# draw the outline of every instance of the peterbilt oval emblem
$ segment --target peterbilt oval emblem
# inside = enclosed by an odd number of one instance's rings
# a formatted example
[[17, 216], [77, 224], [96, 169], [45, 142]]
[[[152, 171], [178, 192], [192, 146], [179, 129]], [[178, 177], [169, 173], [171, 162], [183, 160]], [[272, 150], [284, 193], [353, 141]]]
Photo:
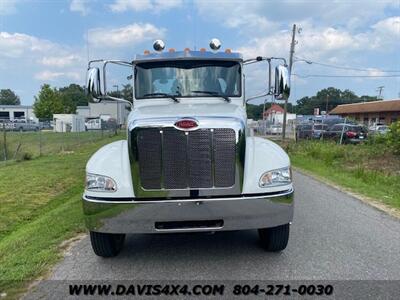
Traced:
[[198, 123], [196, 120], [192, 119], [184, 118], [186, 119], [181, 119], [175, 122], [175, 127], [182, 130], [192, 130], [197, 128], [198, 127]]

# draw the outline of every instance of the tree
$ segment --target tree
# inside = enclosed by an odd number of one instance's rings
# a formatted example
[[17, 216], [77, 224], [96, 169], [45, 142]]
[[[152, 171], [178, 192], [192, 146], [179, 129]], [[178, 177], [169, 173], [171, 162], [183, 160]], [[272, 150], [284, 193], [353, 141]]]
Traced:
[[123, 85], [123, 86], [122, 90], [114, 91], [109, 92], [109, 95], [115, 97], [124, 99], [132, 102], [133, 96], [133, 92], [132, 85], [128, 83], [129, 84]]
[[60, 113], [64, 113], [64, 106], [59, 92], [55, 89], [51, 88], [49, 84], [44, 84], [41, 88], [40, 92], [39, 92], [38, 96], [35, 96], [35, 102], [33, 106], [36, 117], [40, 119], [53, 119], [53, 114]]
[[314, 113], [314, 108], [319, 108], [320, 111], [325, 111], [329, 112], [338, 105], [369, 101], [374, 101], [378, 100], [377, 97], [365, 96], [358, 97], [354, 92], [347, 89], [343, 91], [339, 89], [332, 87], [328, 87], [317, 92], [316, 96], [309, 97], [307, 96], [297, 100], [296, 111], [297, 114], [309, 115]]
[[77, 84], [69, 84], [71, 85], [58, 89], [59, 93], [62, 95], [63, 101], [65, 101], [69, 102], [75, 106], [87, 106], [90, 98], [85, 92], [85, 89], [81, 86]]
[[20, 100], [19, 96], [14, 93], [11, 89], [1, 89], [0, 92], [0, 105], [20, 105]]

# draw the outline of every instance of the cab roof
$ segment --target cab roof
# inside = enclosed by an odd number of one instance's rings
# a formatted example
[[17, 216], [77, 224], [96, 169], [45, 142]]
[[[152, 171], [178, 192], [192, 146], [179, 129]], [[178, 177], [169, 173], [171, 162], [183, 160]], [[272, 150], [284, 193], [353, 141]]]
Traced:
[[199, 51], [182, 51], [166, 52], [168, 51], [159, 53], [157, 52], [152, 52], [148, 54], [137, 54], [134, 59], [132, 63], [148, 62], [152, 61], [175, 60], [195, 59], [214, 60], [231, 60], [240, 62], [244, 59], [240, 53], [234, 52], [229, 53], [223, 52]]

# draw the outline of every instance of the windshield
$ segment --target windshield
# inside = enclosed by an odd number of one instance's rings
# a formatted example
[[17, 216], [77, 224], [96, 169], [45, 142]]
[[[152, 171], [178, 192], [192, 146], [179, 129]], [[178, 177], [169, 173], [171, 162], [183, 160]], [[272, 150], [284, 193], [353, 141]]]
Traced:
[[240, 64], [235, 61], [187, 60], [177, 61], [148, 62], [137, 64], [135, 71], [135, 96], [137, 99], [154, 98], [166, 98], [170, 96], [183, 97], [214, 97], [218, 96], [231, 97], [241, 97], [241, 71]]

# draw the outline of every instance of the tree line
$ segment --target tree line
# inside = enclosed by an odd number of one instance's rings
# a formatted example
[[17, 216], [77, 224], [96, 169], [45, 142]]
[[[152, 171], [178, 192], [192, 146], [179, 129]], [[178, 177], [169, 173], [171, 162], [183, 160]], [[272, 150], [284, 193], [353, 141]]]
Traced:
[[[337, 106], [343, 104], [347, 104], [380, 100], [375, 96], [369, 96], [367, 95], [357, 96], [354, 92], [347, 89], [342, 90], [332, 87], [328, 87], [317, 92], [316, 95], [310, 97], [308, 96], [302, 98], [296, 101], [296, 104], [289, 103], [287, 108], [289, 113], [294, 113], [300, 115], [314, 115], [314, 108], [318, 108], [320, 112], [324, 111], [329, 112]], [[247, 109], [248, 117], [257, 120], [262, 118], [264, 104], [256, 105], [247, 104]], [[266, 103], [265, 109], [271, 108], [271, 103]], [[283, 108], [283, 104], [277, 103], [280, 104]]]
[[[77, 106], [85, 106], [91, 101], [89, 96], [85, 94], [85, 88], [77, 84], [70, 84], [69, 86], [58, 88], [52, 87], [47, 84], [43, 84], [37, 96], [33, 105], [35, 115], [40, 119], [51, 119], [53, 114], [62, 113], [75, 113]], [[306, 96], [296, 101], [296, 104], [288, 103], [288, 112], [305, 115], [309, 115], [314, 113], [314, 109], [318, 108], [320, 112], [325, 111], [329, 112], [338, 105], [344, 104], [373, 101], [380, 100], [375, 96], [371, 96], [365, 95], [359, 96], [347, 89], [341, 90], [333, 87], [329, 87], [318, 91], [313, 97]], [[20, 98], [11, 89], [2, 89], [0, 92], [0, 105], [20, 105]], [[247, 104], [247, 110], [248, 118], [257, 120], [262, 118], [264, 104], [257, 105]], [[109, 92], [110, 96], [127, 99], [132, 99], [132, 87], [129, 83], [122, 86], [121, 90]], [[265, 110], [271, 106], [270, 102], [265, 104]]]

